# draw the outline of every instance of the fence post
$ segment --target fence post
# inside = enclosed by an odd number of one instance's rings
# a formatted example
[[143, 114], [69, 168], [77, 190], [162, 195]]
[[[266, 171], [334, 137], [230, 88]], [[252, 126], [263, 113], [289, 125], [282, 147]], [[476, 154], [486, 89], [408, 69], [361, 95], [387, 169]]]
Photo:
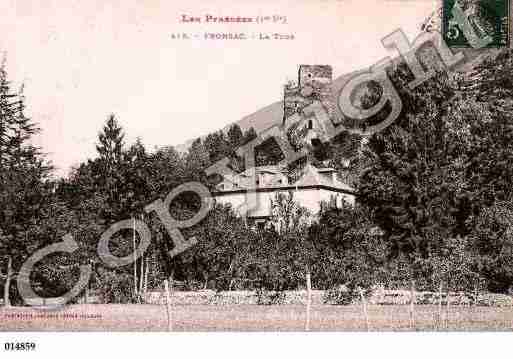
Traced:
[[442, 329], [442, 282], [440, 282], [439, 290], [439, 294], [438, 313], [438, 325], [439, 329]]
[[135, 218], [132, 218], [133, 224], [133, 229], [132, 227], [133, 233], [132, 239], [133, 241], [133, 267], [134, 287], [134, 296], [137, 297], [138, 292], [137, 288], [138, 284], [137, 275], [137, 262], [136, 247], [136, 243]]
[[415, 304], [415, 283], [416, 282], [412, 281], [411, 286], [410, 306], [410, 326], [412, 330], [415, 329], [415, 316], [414, 312]]
[[307, 272], [306, 275], [307, 298], [306, 306], [306, 316], [305, 331], [309, 331], [310, 329], [310, 325], [311, 305], [311, 276], [310, 272]]
[[139, 280], [139, 286], [138, 290], [140, 297], [140, 302], [144, 302], [144, 297], [143, 299], [144, 294], [143, 291], [144, 273], [144, 256], [141, 256], [140, 263], [140, 268], [138, 282]]
[[83, 304], [89, 304], [89, 284], [88, 284], [85, 289], [85, 294], [84, 299], [85, 303]]
[[12, 257], [8, 256], [7, 270], [5, 283], [4, 286], [4, 305], [5, 307], [9, 307], [11, 306], [10, 297], [10, 288], [12, 276]]
[[446, 304], [446, 311], [444, 327], [447, 329], [448, 329], [449, 314], [450, 300], [450, 292], [449, 287], [447, 287]]
[[144, 280], [143, 291], [145, 297], [147, 293], [148, 281], [148, 276], [149, 268], [148, 257], [146, 257], [145, 266]]
[[362, 302], [362, 306], [365, 319], [366, 326], [366, 330], [369, 331], [370, 331], [369, 319], [368, 316], [366, 299], [365, 298], [363, 289], [359, 288], [358, 288], [360, 296]]
[[171, 302], [170, 292], [168, 280], [167, 279], [164, 281], [164, 285], [166, 294], [166, 306], [168, 325], [168, 331], [173, 331], [172, 321]]

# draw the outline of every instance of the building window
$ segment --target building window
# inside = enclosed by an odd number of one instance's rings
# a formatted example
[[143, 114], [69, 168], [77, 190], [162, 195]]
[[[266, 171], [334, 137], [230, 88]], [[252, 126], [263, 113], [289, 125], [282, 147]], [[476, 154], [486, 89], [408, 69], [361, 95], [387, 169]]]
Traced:
[[309, 130], [313, 129], [313, 122], [314, 121], [310, 120], [308, 122], [308, 129], [311, 129]]

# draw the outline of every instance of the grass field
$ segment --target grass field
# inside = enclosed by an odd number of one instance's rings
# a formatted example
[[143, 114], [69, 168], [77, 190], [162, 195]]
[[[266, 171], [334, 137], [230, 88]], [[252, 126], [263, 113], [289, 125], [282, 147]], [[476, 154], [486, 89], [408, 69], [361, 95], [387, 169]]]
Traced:
[[[0, 331], [167, 331], [167, 314], [164, 306], [152, 305], [90, 305], [73, 305], [59, 311], [46, 311], [29, 308], [16, 307], [8, 309], [0, 309]], [[172, 307], [173, 330], [178, 331], [300, 331], [304, 330], [306, 314], [304, 306], [288, 305], [265, 306], [249, 305], [211, 306], [191, 305]], [[437, 326], [438, 307], [429, 305], [420, 305], [415, 307], [415, 330], [426, 331], [442, 330], [447, 331], [510, 331], [513, 326], [513, 308], [479, 307], [450, 307], [443, 329]], [[312, 307], [310, 327], [311, 331], [366, 331], [365, 319], [360, 306], [341, 306], [320, 305]], [[376, 306], [368, 306], [370, 331], [411, 331], [408, 306]]]

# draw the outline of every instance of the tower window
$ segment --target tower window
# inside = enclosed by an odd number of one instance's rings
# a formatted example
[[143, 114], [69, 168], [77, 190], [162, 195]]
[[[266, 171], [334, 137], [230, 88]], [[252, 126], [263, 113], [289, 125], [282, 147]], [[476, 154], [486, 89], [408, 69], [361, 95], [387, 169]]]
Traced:
[[309, 130], [313, 129], [313, 122], [314, 121], [310, 120], [308, 122], [308, 129], [311, 129]]

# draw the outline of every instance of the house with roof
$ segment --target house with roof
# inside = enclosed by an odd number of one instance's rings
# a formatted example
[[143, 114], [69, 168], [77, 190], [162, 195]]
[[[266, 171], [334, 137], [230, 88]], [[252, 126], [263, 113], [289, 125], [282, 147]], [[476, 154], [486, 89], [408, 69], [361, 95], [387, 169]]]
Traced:
[[[286, 170], [278, 166], [264, 166], [252, 168], [241, 173], [235, 177], [225, 176], [223, 181], [217, 184], [216, 189], [212, 194], [216, 202], [222, 204], [230, 204], [237, 214], [247, 219], [250, 223], [265, 224], [272, 216], [271, 200], [275, 199], [278, 193], [293, 193], [294, 199], [299, 205], [306, 208], [313, 214], [318, 214], [321, 208], [321, 203], [324, 202], [340, 208], [344, 202], [353, 205], [355, 200], [353, 189], [346, 184], [339, 180], [337, 173], [333, 168], [317, 168], [308, 163], [300, 173], [299, 178], [295, 181], [291, 180]], [[248, 207], [248, 203], [255, 204]]]
[[[228, 204], [240, 215], [257, 224], [265, 223], [272, 215], [271, 201], [280, 193], [287, 193], [292, 192], [295, 201], [314, 215], [320, 212], [322, 202], [341, 208], [343, 202], [353, 205], [355, 200], [353, 189], [338, 178], [337, 170], [330, 168], [318, 168], [312, 165], [307, 155], [307, 163], [294, 178], [288, 174], [287, 169], [277, 166], [262, 166], [249, 169], [235, 176], [225, 175], [222, 182], [218, 183], [213, 195], [217, 203]], [[286, 84], [284, 88], [283, 111], [283, 128], [288, 134], [293, 146], [306, 146], [310, 151], [323, 140], [326, 130], [323, 126], [323, 120], [328, 122], [329, 118], [315, 121], [305, 113], [305, 109], [316, 102], [321, 104], [330, 115], [333, 105], [332, 86], [332, 70], [330, 65], [300, 65], [297, 82]]]

